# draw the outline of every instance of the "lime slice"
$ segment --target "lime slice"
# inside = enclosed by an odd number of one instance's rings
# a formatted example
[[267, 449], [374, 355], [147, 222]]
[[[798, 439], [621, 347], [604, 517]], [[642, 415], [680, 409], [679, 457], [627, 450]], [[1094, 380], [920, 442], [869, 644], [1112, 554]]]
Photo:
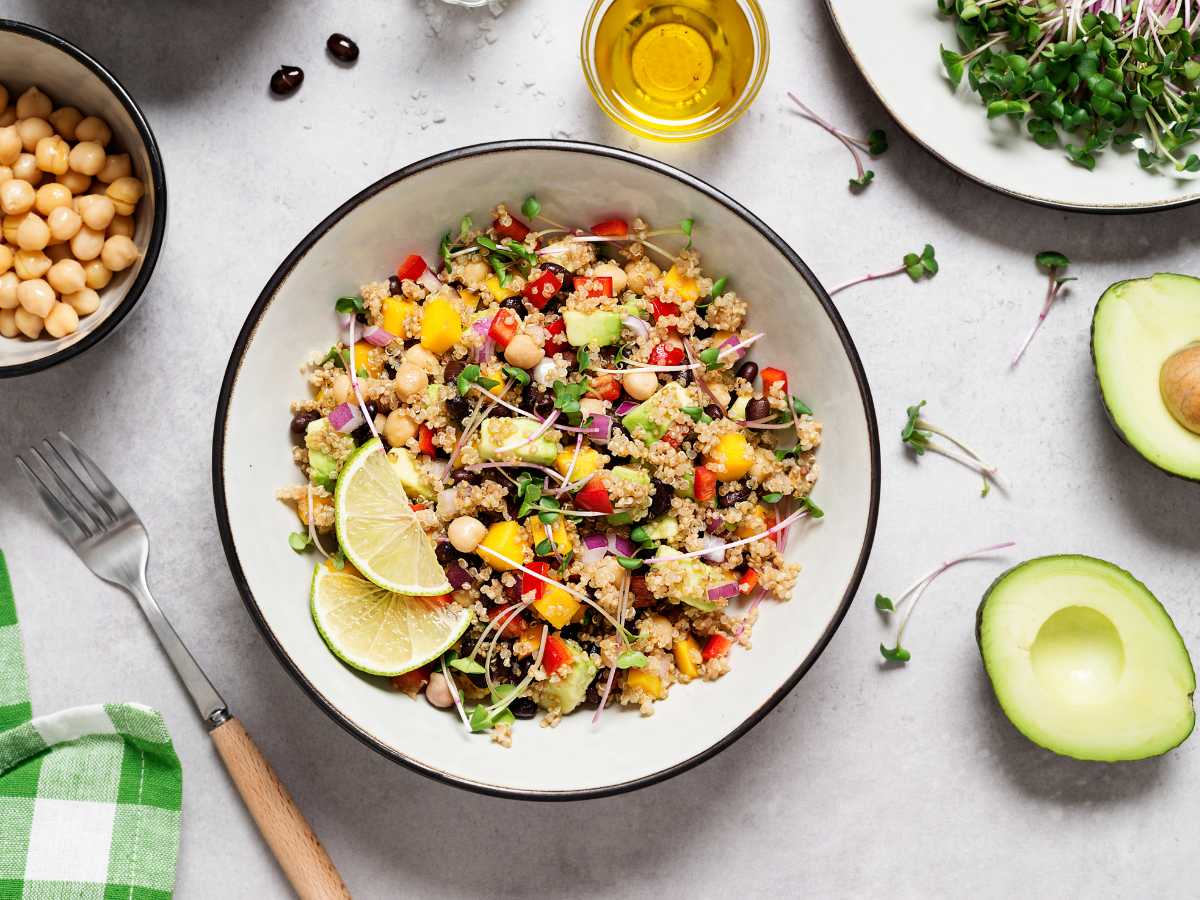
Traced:
[[456, 643], [469, 625], [471, 613], [459, 604], [439, 599], [406, 596], [381, 589], [348, 569], [337, 570], [322, 562], [315, 568], [311, 591], [311, 610], [317, 629], [333, 653], [353, 668], [375, 675], [394, 676], [415, 669], [437, 658]]
[[367, 579], [384, 590], [407, 595], [429, 596], [449, 593], [451, 588], [444, 571], [437, 561], [434, 546], [422, 528], [404, 490], [400, 472], [375, 438], [363, 445], [348, 459], [338, 479], [335, 491], [336, 530], [339, 543], [345, 555]]

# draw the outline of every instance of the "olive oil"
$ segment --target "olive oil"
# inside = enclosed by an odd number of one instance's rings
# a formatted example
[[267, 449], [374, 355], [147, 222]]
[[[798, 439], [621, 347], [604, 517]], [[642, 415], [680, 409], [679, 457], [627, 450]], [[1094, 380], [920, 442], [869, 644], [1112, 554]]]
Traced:
[[717, 123], [742, 101], [756, 67], [760, 64], [762, 48], [756, 46], [754, 31], [740, 0], [616, 0], [606, 10], [595, 33], [594, 60], [599, 87], [632, 124], [658, 136], [683, 138], [720, 129]]

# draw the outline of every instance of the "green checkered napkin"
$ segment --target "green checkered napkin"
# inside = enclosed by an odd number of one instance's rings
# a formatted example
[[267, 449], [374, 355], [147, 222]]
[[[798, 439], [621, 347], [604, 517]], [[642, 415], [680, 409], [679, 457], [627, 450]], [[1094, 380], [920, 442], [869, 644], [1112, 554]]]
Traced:
[[172, 896], [179, 840], [182, 778], [180, 764], [161, 716], [151, 709], [131, 703], [75, 708], [33, 719], [11, 585], [0, 552], [0, 900], [65, 898], [158, 900]]

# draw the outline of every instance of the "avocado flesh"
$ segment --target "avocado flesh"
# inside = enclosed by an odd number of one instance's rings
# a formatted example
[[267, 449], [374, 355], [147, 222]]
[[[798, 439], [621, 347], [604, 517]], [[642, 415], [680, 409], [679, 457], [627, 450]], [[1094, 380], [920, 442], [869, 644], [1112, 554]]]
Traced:
[[1129, 573], [1108, 562], [1086, 556], [1066, 555], [1037, 558], [1020, 564], [999, 577], [985, 595], [978, 610], [977, 637], [984, 664], [999, 704], [1015, 727], [1033, 742], [1059, 754], [1083, 760], [1115, 761], [1140, 759], [1165, 753], [1190, 736], [1195, 720], [1192, 698], [1196, 682], [1189, 654], [1171, 619], [1154, 595]]
[[1152, 277], [1120, 282], [1110, 287], [1098, 301], [1093, 319], [1092, 354], [1103, 400], [1113, 424], [1122, 438], [1151, 463], [1169, 473], [1200, 481], [1200, 434], [1192, 433], [1175, 419], [1162, 399], [1159, 378], [1163, 363], [1179, 350], [1200, 339], [1200, 279], [1176, 274], [1157, 274]]
[[548, 680], [537, 683], [534, 693], [535, 700], [541, 708], [550, 709], [557, 708], [563, 714], [570, 713], [582, 703], [586, 696], [587, 689], [598, 672], [597, 666], [575, 641], [569, 639], [565, 641], [572, 657], [571, 671], [557, 675], [558, 680]]
[[621, 334], [621, 313], [613, 311], [605, 311], [581, 312], [567, 309], [562, 315], [565, 325], [568, 342], [572, 347], [580, 347], [589, 345], [608, 346], [619, 341]]

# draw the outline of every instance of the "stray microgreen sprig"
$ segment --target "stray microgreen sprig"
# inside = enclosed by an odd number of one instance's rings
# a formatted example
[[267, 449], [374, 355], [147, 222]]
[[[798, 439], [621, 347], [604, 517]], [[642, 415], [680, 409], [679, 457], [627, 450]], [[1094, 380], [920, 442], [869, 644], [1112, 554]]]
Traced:
[[[981, 495], [986, 497], [993, 482], [1000, 484], [998, 468], [987, 463], [972, 449], [939, 427], [922, 418], [920, 413], [927, 401], [922, 401], [906, 408], [906, 422], [901, 432], [902, 443], [909, 447], [917, 457], [929, 450], [957, 462], [980, 474], [983, 480]], [[962, 454], [931, 440], [934, 435], [940, 436], [961, 450]]]
[[897, 612], [907, 601], [907, 606], [897, 632], [894, 646], [889, 647], [881, 643], [879, 649], [884, 659], [890, 662], [908, 662], [911, 658], [911, 652], [903, 646], [903, 639], [906, 628], [919, 601], [930, 585], [943, 573], [959, 563], [1015, 546], [1015, 542], [1011, 541], [984, 547], [943, 562], [913, 584], [895, 599], [879, 593], [875, 598], [875, 608], [881, 612], [889, 614]]
[[1036, 264], [1048, 272], [1048, 284], [1045, 299], [1037, 320], [1011, 361], [1010, 368], [1015, 368], [1018, 364], [1046, 318], [1051, 307], [1057, 298], [1064, 284], [1077, 279], [1070, 277], [1063, 277], [1061, 273], [1069, 266], [1070, 262], [1066, 256], [1057, 251], [1040, 251], [1035, 258]]
[[828, 291], [831, 296], [856, 285], [875, 280], [906, 274], [915, 282], [919, 281], [923, 278], [932, 278], [939, 273], [939, 265], [932, 244], [925, 244], [921, 251], [908, 253], [903, 257], [901, 265], [893, 269], [880, 273], [871, 273], [838, 285]]
[[880, 129], [873, 130], [864, 138], [855, 137], [839, 129], [818, 115], [794, 94], [788, 91], [788, 97], [800, 108], [798, 114], [824, 129], [843, 144], [853, 157], [858, 175], [848, 180], [850, 189], [855, 192], [861, 191], [874, 180], [874, 172], [866, 168], [863, 161], [862, 152], [874, 158], [882, 155], [888, 148], [886, 133]]

